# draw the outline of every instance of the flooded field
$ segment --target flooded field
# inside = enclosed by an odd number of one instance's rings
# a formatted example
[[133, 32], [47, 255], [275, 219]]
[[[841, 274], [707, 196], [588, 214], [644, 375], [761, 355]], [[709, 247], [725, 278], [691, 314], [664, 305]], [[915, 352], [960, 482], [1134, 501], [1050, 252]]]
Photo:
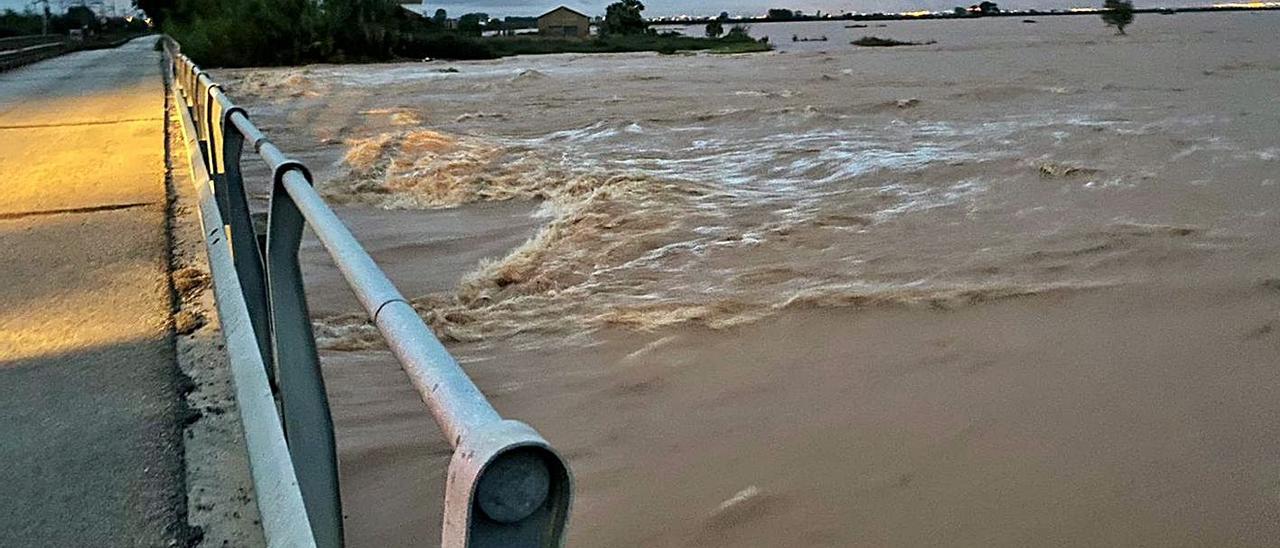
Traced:
[[[1280, 138], [1280, 13], [1140, 16], [1128, 36], [1114, 36], [1096, 17], [900, 22], [849, 30], [844, 24], [756, 25], [780, 51], [747, 55], [562, 55], [498, 60], [216, 71], [271, 136], [313, 167], [319, 187], [505, 413], [534, 425], [567, 453], [580, 483], [570, 544], [583, 546], [1032, 544], [1273, 545], [1280, 542], [1280, 416], [1277, 315], [1280, 304]], [[344, 494], [353, 547], [429, 543], [437, 533], [444, 451], [419, 401], [316, 247], [304, 250], [343, 454]], [[902, 48], [856, 48], [849, 41], [865, 34], [937, 44]], [[790, 42], [790, 36], [830, 38], [827, 42]]]

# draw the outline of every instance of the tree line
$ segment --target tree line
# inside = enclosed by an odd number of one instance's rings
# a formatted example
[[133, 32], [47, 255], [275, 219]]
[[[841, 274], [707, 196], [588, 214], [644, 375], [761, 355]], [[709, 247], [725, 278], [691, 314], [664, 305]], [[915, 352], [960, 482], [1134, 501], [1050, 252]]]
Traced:
[[297, 64], [322, 60], [368, 60], [388, 58], [405, 46], [417, 26], [430, 25], [429, 21], [412, 22], [398, 5], [387, 0], [327, 0], [321, 3], [310, 0], [135, 0], [136, 4], [150, 16], [161, 30], [179, 41], [187, 54], [200, 63], [211, 66], [271, 65]]
[[73, 6], [59, 14], [48, 12], [46, 28], [46, 14], [27, 12], [20, 13], [9, 9], [0, 13], [0, 38], [30, 35], [39, 35], [46, 32], [51, 35], [65, 36], [72, 30], [86, 31], [89, 35], [104, 34], [118, 34], [144, 32], [148, 27], [142, 19], [109, 18], [101, 19], [93, 11], [84, 6]]
[[[586, 40], [573, 41], [538, 38], [481, 39], [483, 31], [504, 29], [504, 23], [483, 13], [466, 13], [454, 22], [443, 9], [425, 18], [402, 8], [397, 0], [152, 0], [135, 0], [137, 6], [145, 11], [162, 31], [175, 38], [196, 62], [209, 67], [292, 65], [320, 62], [364, 62], [411, 58], [484, 59], [529, 53], [653, 51], [663, 52], [684, 49], [715, 49], [728, 46], [722, 42], [751, 41], [743, 28], [713, 42], [700, 43], [701, 38], [679, 37], [656, 33], [643, 16], [644, 4], [639, 0], [620, 0], [608, 6], [599, 27], [599, 36]], [[507, 18], [512, 26], [537, 27], [535, 18]]]

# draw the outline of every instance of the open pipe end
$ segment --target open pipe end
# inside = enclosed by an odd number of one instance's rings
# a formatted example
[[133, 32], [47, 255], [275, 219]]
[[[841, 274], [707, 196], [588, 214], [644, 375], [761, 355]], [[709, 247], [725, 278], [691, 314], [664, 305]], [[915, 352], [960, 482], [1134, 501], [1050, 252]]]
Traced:
[[572, 500], [572, 478], [566, 463], [533, 429], [522, 423], [508, 420], [495, 423], [479, 432], [469, 432], [457, 449], [449, 471], [442, 545], [448, 547], [531, 547], [558, 546], [562, 544]]
[[530, 516], [545, 503], [551, 488], [551, 475], [541, 450], [534, 447], [521, 447], [502, 454], [489, 464], [482, 473], [476, 488], [476, 504], [490, 519], [502, 523], [515, 523]]

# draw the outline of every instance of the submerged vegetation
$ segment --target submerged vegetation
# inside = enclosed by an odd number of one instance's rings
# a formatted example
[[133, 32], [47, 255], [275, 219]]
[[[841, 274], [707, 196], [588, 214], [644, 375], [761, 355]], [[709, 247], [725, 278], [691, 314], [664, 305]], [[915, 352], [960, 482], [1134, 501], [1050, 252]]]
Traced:
[[474, 23], [485, 21], [484, 30], [503, 30], [502, 24], [484, 14], [465, 14], [458, 20], [468, 22], [451, 29], [443, 9], [427, 18], [408, 11], [392, 0], [327, 0], [322, 3], [305, 0], [139, 0], [139, 4], [166, 32], [180, 42], [185, 53], [202, 65], [226, 67], [288, 65], [322, 62], [370, 62], [403, 59], [489, 59], [512, 55], [562, 53], [607, 53], [645, 51], [665, 53], [700, 50], [733, 53], [769, 50], [769, 45], [753, 40], [744, 28], [736, 27], [718, 39], [655, 33], [640, 15], [645, 6], [636, 0], [624, 0], [609, 7], [599, 36], [588, 38], [547, 38], [536, 36], [483, 36]]
[[934, 44], [937, 42], [933, 40], [925, 42], [919, 42], [901, 41], [893, 39], [876, 37], [877, 36], [865, 36], [852, 42], [853, 45], [865, 47], [885, 47], [904, 46], [927, 45]]

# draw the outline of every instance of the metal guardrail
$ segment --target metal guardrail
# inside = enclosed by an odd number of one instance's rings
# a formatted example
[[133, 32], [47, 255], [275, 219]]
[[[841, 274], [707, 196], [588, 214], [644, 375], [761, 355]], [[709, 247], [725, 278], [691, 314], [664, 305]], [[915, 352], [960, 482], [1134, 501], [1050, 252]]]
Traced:
[[23, 35], [0, 38], [0, 51], [18, 49], [29, 46], [65, 40], [65, 37], [56, 34], [52, 35], [42, 34], [34, 34], [32, 35]]
[[[193, 182], [198, 192], [198, 209], [208, 257], [218, 313], [237, 403], [244, 428], [244, 435], [265, 538], [269, 546], [314, 548], [316, 544], [282, 426], [277, 415], [277, 405], [232, 258], [226, 230], [213, 189], [213, 184], [196, 135], [195, 125], [189, 109], [179, 107], [178, 111]], [[185, 99], [176, 86], [172, 86], [172, 105], [185, 105]], [[166, 85], [171, 83], [170, 75], [166, 74]]]
[[68, 43], [55, 37], [42, 37], [46, 43], [27, 43], [28, 37], [19, 37], [25, 40], [6, 43], [0, 43], [0, 72], [59, 55], [68, 50]]
[[[441, 545], [449, 547], [562, 546], [572, 498], [572, 477], [566, 462], [534, 429], [520, 422], [502, 418], [316, 191], [305, 165], [286, 156], [253, 124], [245, 110], [235, 105], [209, 76], [184, 55], [175, 41], [165, 38], [166, 67], [175, 85], [175, 97], [192, 121], [188, 139], [193, 157], [206, 166], [220, 225], [205, 228], [211, 237], [220, 230], [225, 239], [219, 242], [231, 256], [239, 294], [227, 298], [242, 298], [266, 376], [273, 379], [286, 440], [315, 544], [323, 548], [343, 545], [342, 516], [333, 428], [297, 257], [304, 227], [309, 226], [327, 250], [425, 402], [454, 451], [447, 476]], [[241, 153], [247, 142], [271, 170], [273, 184], [264, 247], [253, 227], [241, 173]], [[287, 532], [269, 529], [287, 526], [266, 519], [277, 513], [264, 508], [264, 532], [271, 544]], [[254, 482], [260, 490], [266, 478], [260, 478], [255, 464]], [[259, 493], [259, 506], [272, 503]]]
[[73, 52], [117, 47], [142, 36], [147, 33], [134, 33], [123, 35], [114, 35], [87, 40], [73, 40], [61, 35], [41, 35], [0, 38], [0, 73], [9, 70]]

